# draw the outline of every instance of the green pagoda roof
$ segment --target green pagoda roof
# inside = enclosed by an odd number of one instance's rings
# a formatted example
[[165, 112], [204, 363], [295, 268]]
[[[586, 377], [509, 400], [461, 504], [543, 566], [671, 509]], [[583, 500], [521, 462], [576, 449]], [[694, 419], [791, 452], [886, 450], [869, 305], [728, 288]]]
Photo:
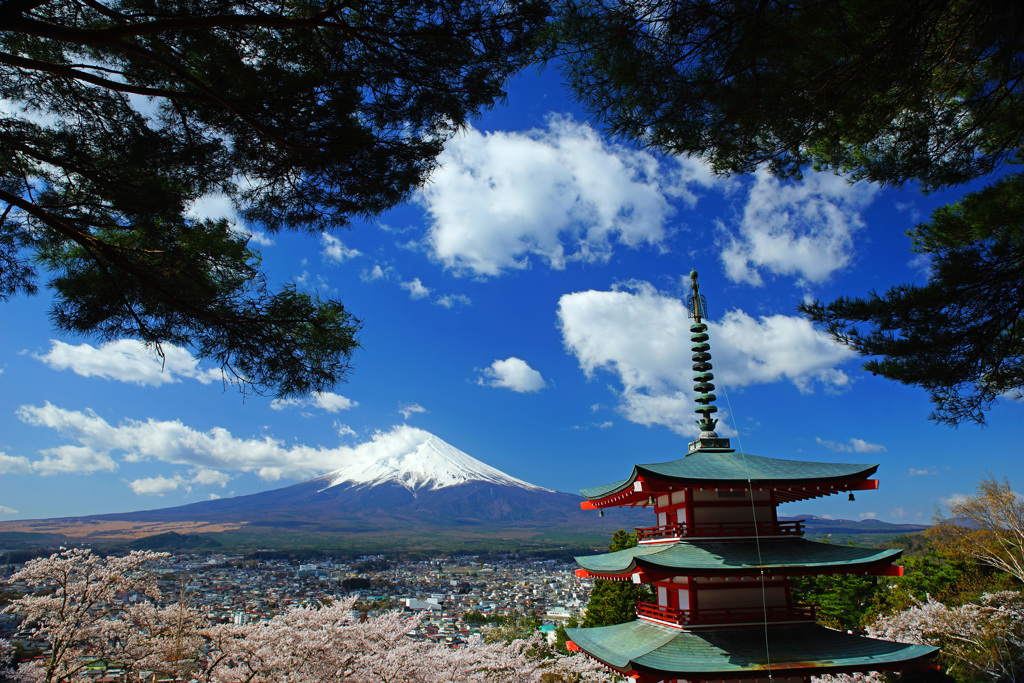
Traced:
[[759, 543], [755, 541], [680, 541], [669, 544], [654, 544], [640, 545], [615, 552], [574, 558], [582, 568], [593, 574], [614, 575], [629, 574], [637, 570], [664, 570], [676, 575], [708, 576], [747, 575], [763, 569], [775, 573], [815, 573], [865, 570], [872, 567], [887, 566], [900, 557], [902, 550], [885, 550], [826, 544], [798, 538], [783, 539], [761, 539]]
[[629, 488], [641, 476], [694, 485], [753, 484], [804, 484], [844, 480], [866, 479], [877, 470], [878, 464], [825, 463], [778, 459], [740, 453], [701, 452], [697, 451], [683, 458], [667, 462], [635, 465], [629, 478], [618, 481], [581, 490], [582, 495], [590, 500], [597, 500]]
[[665, 674], [664, 678], [733, 678], [748, 672], [767, 673], [782, 674], [789, 672], [799, 675], [895, 669], [938, 652], [936, 647], [904, 644], [853, 635], [812, 624], [774, 625], [766, 629], [761, 626], [680, 630], [640, 620], [606, 627], [566, 629], [567, 635], [580, 649], [621, 672], [635, 671]]

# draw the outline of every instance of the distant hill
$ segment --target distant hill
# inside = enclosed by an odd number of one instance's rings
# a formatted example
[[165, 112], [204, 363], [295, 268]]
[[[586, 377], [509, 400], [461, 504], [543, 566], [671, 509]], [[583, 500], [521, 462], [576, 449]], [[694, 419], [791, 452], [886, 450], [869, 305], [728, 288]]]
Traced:
[[210, 537], [198, 534], [180, 534], [173, 531], [139, 538], [130, 542], [127, 547], [131, 550], [185, 551], [207, 550], [221, 548], [222, 544]]
[[930, 528], [928, 525], [891, 523], [873, 519], [853, 520], [825, 518], [812, 515], [779, 516], [779, 520], [804, 520], [805, 528], [805, 537], [811, 540], [819, 540], [825, 538], [834, 543], [843, 543], [852, 542], [860, 546], [872, 546], [887, 542], [894, 538], [924, 531]]

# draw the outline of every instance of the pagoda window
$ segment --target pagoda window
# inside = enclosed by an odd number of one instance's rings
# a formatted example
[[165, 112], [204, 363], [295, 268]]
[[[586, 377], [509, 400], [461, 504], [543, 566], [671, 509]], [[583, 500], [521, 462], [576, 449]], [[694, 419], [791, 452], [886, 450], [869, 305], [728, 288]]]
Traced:
[[727, 591], [719, 590], [699, 590], [701, 607], [704, 610], [731, 608], [749, 608], [761, 605], [761, 590], [757, 588], [746, 588], [734, 587]]

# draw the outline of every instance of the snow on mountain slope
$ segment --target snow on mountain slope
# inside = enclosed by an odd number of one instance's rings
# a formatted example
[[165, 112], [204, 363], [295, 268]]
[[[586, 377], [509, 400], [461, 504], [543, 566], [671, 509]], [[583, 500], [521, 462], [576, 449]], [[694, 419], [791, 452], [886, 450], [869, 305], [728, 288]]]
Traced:
[[472, 457], [425, 430], [407, 426], [386, 435], [382, 434], [355, 449], [349, 462], [343, 467], [320, 478], [329, 482], [325, 488], [346, 484], [362, 487], [392, 482], [411, 490], [424, 489], [434, 490], [475, 481], [480, 481], [538, 491], [551, 491], [508, 475]]

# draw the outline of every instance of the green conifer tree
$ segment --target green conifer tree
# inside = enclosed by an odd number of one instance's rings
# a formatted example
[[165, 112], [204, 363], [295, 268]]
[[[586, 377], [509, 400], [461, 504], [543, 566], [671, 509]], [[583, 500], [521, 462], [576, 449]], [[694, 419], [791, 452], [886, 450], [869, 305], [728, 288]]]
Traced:
[[[652, 599], [650, 588], [627, 581], [613, 581], [596, 579], [589, 599], [583, 623], [584, 628], [612, 625], [631, 621], [636, 618], [635, 603], [639, 601], [648, 601]], [[614, 552], [638, 545], [636, 533], [628, 533], [623, 530], [616, 530], [608, 550]]]

